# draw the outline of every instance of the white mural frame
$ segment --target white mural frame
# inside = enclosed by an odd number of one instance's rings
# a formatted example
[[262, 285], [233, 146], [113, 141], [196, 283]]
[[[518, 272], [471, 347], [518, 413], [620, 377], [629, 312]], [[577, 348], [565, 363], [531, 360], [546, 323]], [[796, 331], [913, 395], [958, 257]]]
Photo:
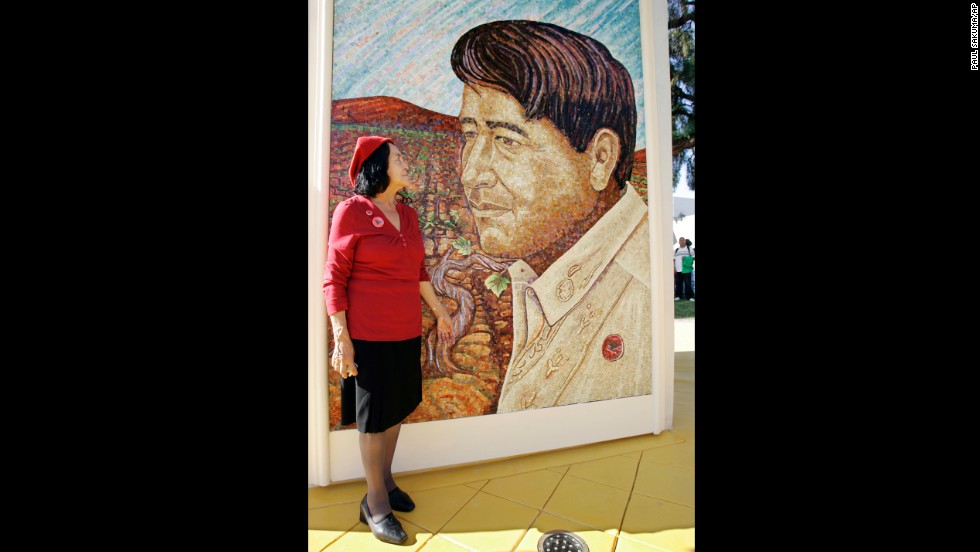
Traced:
[[[508, 413], [408, 424], [403, 424], [392, 471], [399, 473], [476, 462], [594, 443], [643, 434], [657, 434], [672, 427], [673, 397], [673, 305], [672, 244], [671, 127], [666, 0], [638, 0], [643, 61], [648, 179], [648, 209], [650, 225], [651, 326], [653, 393], [649, 395]], [[332, 70], [333, 0], [309, 0], [308, 195], [308, 481], [309, 487], [363, 478], [356, 430], [330, 432], [328, 424], [327, 343], [328, 321], [321, 286], [327, 246], [329, 147]]]

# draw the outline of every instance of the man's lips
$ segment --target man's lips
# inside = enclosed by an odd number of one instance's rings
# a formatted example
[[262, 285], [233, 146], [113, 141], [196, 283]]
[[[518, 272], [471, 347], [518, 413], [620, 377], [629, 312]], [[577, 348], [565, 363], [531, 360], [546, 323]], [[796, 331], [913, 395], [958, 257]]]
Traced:
[[470, 203], [470, 208], [474, 216], [479, 217], [499, 217], [512, 209], [487, 201], [475, 203]]

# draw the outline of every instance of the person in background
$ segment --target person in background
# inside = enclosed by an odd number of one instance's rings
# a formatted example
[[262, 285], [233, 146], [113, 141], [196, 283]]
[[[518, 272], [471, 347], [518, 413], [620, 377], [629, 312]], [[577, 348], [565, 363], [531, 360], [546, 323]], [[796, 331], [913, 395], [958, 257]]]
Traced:
[[678, 239], [678, 246], [674, 252], [675, 302], [685, 298], [694, 302], [694, 295], [691, 283], [691, 272], [693, 268], [694, 255], [687, 241], [683, 236]]
[[696, 249], [694, 248], [693, 241], [686, 238], [686, 244], [690, 249], [691, 253], [690, 266], [691, 264], [690, 274], [691, 282], [690, 286], [691, 292], [691, 296], [690, 300], [694, 302], [694, 297], [696, 293], [695, 274], [696, 274], [695, 265]]

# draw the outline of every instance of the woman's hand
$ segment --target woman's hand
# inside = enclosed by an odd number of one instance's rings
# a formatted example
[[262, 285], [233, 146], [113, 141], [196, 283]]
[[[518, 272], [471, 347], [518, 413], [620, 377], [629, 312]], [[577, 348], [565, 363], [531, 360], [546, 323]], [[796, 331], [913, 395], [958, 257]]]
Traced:
[[451, 320], [450, 316], [446, 313], [437, 317], [437, 330], [439, 339], [442, 341], [451, 343], [454, 337]]
[[358, 376], [357, 365], [354, 361], [354, 349], [349, 337], [341, 336], [335, 340], [335, 346], [332, 357], [331, 362], [333, 369], [340, 373], [341, 377], [345, 379], [350, 376]]
[[436, 317], [436, 329], [439, 340], [446, 343], [453, 344], [455, 337], [452, 327], [452, 322], [448, 312], [437, 297], [431, 282], [427, 281], [419, 281], [420, 294]]

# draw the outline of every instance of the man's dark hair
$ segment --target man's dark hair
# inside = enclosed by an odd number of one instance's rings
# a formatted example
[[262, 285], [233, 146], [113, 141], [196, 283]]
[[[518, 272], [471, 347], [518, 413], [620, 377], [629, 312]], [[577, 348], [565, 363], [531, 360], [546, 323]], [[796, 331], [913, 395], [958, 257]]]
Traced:
[[614, 175], [620, 189], [624, 188], [632, 169], [637, 118], [632, 80], [626, 68], [614, 58], [604, 45], [589, 37], [553, 24], [521, 20], [488, 22], [468, 30], [455, 44], [451, 57], [452, 70], [465, 84], [476, 84], [501, 90], [513, 96], [525, 109], [527, 119], [547, 118], [563, 133], [578, 152], [584, 152], [596, 132], [602, 128], [610, 128], [619, 136], [621, 149]]
[[382, 143], [364, 162], [360, 171], [356, 176], [355, 183], [354, 194], [372, 197], [385, 191], [389, 184], [389, 177], [387, 173], [390, 148], [388, 143]]

